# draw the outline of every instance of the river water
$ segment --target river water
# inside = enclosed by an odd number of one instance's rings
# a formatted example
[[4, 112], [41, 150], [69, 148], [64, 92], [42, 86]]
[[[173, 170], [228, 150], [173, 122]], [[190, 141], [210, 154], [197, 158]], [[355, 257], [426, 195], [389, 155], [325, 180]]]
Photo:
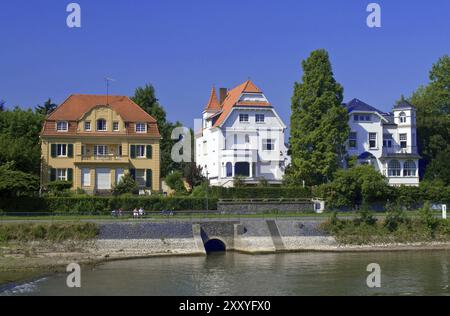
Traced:
[[[450, 295], [450, 251], [414, 251], [410, 252], [331, 253], [307, 253], [260, 255], [256, 256], [233, 253], [214, 254], [207, 257], [168, 257], [111, 262], [91, 268], [82, 268], [81, 289], [70, 289], [66, 287], [66, 274], [58, 274], [36, 280], [32, 282], [3, 289], [2, 295], [129, 295], [133, 296], [148, 295], [193, 296], [224, 295], [238, 296], [325, 295]], [[381, 288], [369, 289], [366, 280], [369, 274], [366, 270], [370, 263], [378, 263], [381, 267]]]

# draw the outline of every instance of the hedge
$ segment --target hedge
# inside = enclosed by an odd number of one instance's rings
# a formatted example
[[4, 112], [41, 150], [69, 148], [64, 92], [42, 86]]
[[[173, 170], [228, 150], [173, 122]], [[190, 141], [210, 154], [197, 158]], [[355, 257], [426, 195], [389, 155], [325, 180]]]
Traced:
[[[15, 199], [0, 199], [0, 210], [7, 212], [43, 212], [56, 213], [79, 214], [110, 214], [112, 210], [121, 208], [127, 211], [142, 207], [148, 212], [160, 212], [163, 210], [172, 210], [176, 211], [187, 210], [206, 210], [206, 200], [202, 198], [178, 197], [162, 197], [158, 196], [152, 197], [83, 197], [35, 197]], [[211, 198], [207, 200], [209, 210], [217, 210], [217, 199]]]
[[312, 196], [310, 188], [294, 187], [245, 187], [233, 188], [215, 187], [211, 187], [211, 195], [220, 199], [275, 199], [279, 198], [300, 199], [311, 198]]

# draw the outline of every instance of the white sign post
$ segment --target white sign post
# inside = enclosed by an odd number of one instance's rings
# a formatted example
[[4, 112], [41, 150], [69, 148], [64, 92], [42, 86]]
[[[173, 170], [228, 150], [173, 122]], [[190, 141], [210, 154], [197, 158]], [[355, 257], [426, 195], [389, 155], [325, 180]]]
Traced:
[[442, 217], [443, 219], [447, 219], [447, 205], [443, 204], [442, 207]]

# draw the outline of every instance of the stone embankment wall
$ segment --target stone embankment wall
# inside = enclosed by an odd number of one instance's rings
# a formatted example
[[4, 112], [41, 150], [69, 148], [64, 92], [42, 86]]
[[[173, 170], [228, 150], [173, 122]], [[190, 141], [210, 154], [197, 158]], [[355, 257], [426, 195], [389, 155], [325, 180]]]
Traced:
[[324, 250], [336, 246], [335, 238], [324, 235], [318, 228], [319, 223], [287, 220], [244, 220], [246, 221], [202, 222], [168, 222], [152, 223], [148, 222], [136, 223], [111, 223], [101, 225], [99, 237], [97, 241], [97, 251], [106, 257], [119, 258], [141, 257], [163, 255], [206, 255], [204, 244], [213, 239], [217, 239], [223, 242], [228, 250], [233, 250], [248, 253], [271, 253], [291, 251]]

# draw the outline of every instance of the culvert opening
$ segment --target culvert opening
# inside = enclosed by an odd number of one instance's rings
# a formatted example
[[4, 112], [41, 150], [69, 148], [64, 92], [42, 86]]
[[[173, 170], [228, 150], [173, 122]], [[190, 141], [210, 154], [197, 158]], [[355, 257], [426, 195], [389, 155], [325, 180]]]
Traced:
[[207, 253], [224, 252], [226, 251], [226, 245], [220, 240], [216, 239], [212, 239], [205, 243], [205, 249]]

